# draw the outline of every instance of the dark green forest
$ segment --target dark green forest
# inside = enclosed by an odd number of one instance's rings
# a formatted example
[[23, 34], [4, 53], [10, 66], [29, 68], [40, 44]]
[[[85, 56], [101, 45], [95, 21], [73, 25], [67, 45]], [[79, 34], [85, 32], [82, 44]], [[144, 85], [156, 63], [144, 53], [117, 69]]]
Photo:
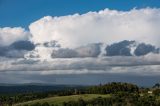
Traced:
[[[96, 86], [90, 86], [76, 87], [72, 87], [59, 90], [48, 91], [40, 92], [28, 92], [9, 94], [11, 93], [5, 94], [0, 94], [0, 106], [7, 106], [5, 105], [11, 106], [18, 103], [22, 103], [28, 101], [46, 98], [57, 96], [79, 95], [86, 94], [101, 94], [105, 95], [109, 94], [111, 96], [106, 98], [104, 97], [98, 97], [91, 100], [86, 100], [82, 98], [79, 98], [78, 101], [70, 100], [72, 101], [63, 102], [63, 106], [160, 106], [160, 84], [158, 83], [156, 83], [153, 87], [149, 88], [139, 87], [136, 85], [129, 83], [115, 82], [111, 82], [113, 83], [108, 83], [103, 85], [101, 84], [100, 84]], [[53, 104], [51, 104], [47, 102], [41, 103], [37, 102], [29, 105], [27, 104], [21, 106], [56, 106]]]

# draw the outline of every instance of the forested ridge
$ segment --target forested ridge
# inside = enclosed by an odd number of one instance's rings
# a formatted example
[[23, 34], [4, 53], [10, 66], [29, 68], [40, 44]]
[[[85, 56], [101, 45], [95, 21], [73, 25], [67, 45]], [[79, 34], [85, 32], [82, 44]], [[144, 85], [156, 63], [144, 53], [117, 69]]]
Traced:
[[[103, 84], [96, 85], [98, 86], [93, 86], [77, 87], [69, 88], [61, 90], [46, 91], [42, 92], [33, 92], [10, 94], [0, 94], [0, 106], [6, 105], [10, 106], [14, 105], [19, 106], [160, 106], [160, 87], [159, 83], [155, 84], [153, 87], [149, 88], [138, 87], [137, 85], [129, 83], [116, 82], [112, 82], [112, 83]], [[110, 95], [106, 97], [98, 96], [87, 100], [82, 97], [78, 98], [78, 100], [61, 101], [63, 102], [61, 105], [52, 103], [49, 102], [51, 101], [40, 102], [40, 101], [27, 104], [27, 101], [40, 100], [44, 98], [57, 97], [63, 97], [67, 96], [69, 97], [75, 95], [80, 95], [78, 96], [85, 95], [92, 95], [90, 94], [95, 94], [100, 95], [98, 94], [105, 95]]]

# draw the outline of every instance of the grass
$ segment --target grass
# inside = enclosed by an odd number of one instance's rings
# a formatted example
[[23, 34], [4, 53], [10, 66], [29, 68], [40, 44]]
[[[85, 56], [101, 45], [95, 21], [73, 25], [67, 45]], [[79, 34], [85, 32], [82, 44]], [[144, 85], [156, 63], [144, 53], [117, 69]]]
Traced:
[[22, 103], [16, 104], [13, 106], [21, 106], [26, 104], [30, 105], [38, 102], [41, 103], [48, 102], [50, 104], [59, 105], [57, 106], [62, 106], [63, 102], [73, 101], [77, 101], [80, 97], [81, 98], [87, 101], [88, 100], [90, 100], [94, 98], [101, 97], [108, 97], [112, 96], [108, 94], [107, 95], [95, 94], [81, 94], [83, 95], [78, 95], [64, 96], [59, 96], [53, 97], [42, 99], [30, 101]]

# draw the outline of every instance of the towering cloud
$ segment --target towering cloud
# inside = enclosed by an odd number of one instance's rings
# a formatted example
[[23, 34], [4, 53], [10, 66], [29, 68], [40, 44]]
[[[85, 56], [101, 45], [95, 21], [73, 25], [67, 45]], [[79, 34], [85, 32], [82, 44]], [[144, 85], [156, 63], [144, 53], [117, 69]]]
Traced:
[[124, 40], [134, 40], [142, 42], [149, 43], [160, 46], [159, 40], [160, 38], [160, 34], [159, 30], [160, 24], [159, 18], [160, 20], [160, 9], [148, 8], [144, 8], [146, 9], [135, 9], [128, 11], [121, 11], [105, 9], [98, 12], [90, 12], [81, 15], [77, 14], [65, 16], [55, 17], [50, 16], [46, 16], [37, 21], [32, 23], [29, 27], [30, 31], [33, 35], [32, 40], [35, 44], [40, 43], [49, 42], [53, 40], [58, 41], [61, 45], [63, 47], [69, 47], [73, 48], [90, 43], [97, 43], [101, 42], [108, 43], [112, 43]]

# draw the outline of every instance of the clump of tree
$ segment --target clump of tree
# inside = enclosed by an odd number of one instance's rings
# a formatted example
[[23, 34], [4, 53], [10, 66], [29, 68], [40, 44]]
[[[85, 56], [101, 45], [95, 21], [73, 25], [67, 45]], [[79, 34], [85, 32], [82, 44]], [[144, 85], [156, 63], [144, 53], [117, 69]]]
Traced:
[[35, 103], [30, 105], [26, 104], [22, 106], [53, 106], [55, 105], [51, 105], [47, 102], [42, 103], [42, 104], [38, 102]]
[[153, 94], [156, 96], [160, 96], [160, 89], [155, 89], [154, 91], [153, 89]]
[[104, 85], [95, 86], [91, 87], [88, 89], [88, 93], [99, 94], [107, 94], [121, 92], [127, 92], [131, 93], [138, 92], [139, 91], [139, 87], [136, 85], [128, 83], [116, 82], [111, 82], [113, 83], [109, 83]]
[[160, 86], [160, 83], [156, 83], [153, 87], [154, 88], [158, 88], [159, 90]]

